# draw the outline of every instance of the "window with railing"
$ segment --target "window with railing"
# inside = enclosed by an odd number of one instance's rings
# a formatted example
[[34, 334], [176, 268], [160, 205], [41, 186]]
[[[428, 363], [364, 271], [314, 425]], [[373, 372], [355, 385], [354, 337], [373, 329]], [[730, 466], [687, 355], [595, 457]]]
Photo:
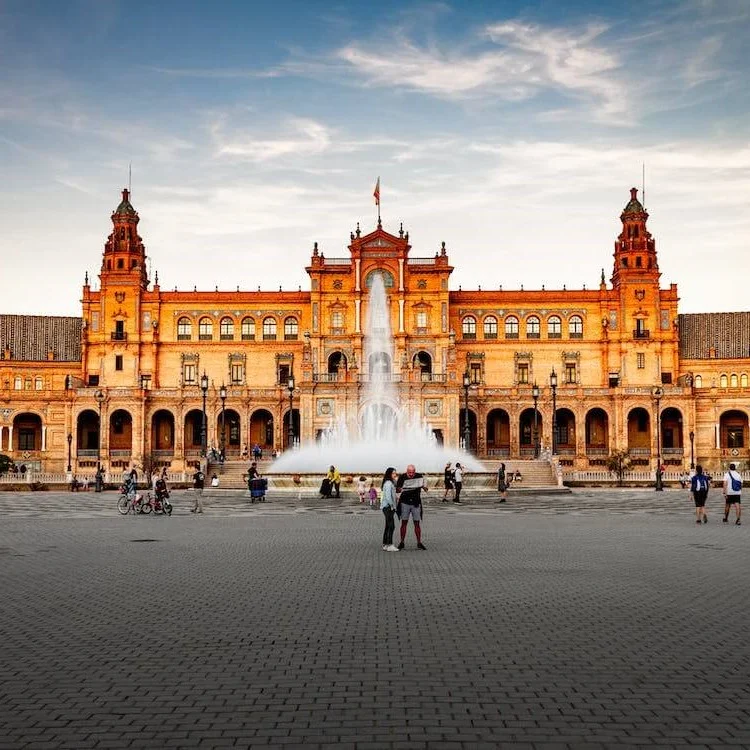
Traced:
[[529, 367], [528, 363], [519, 363], [517, 366], [517, 382], [520, 384], [529, 384]]
[[331, 333], [334, 335], [340, 335], [344, 333], [344, 324], [345, 320], [343, 311], [338, 310], [334, 310], [331, 314]]
[[532, 316], [526, 319], [526, 337], [530, 339], [536, 339], [540, 338], [540, 319], [536, 316]]
[[483, 324], [484, 332], [484, 338], [491, 340], [497, 339], [498, 335], [498, 319], [494, 316], [487, 316], [484, 320]]
[[505, 319], [504, 325], [505, 335], [505, 339], [517, 339], [519, 335], [519, 320], [514, 316], [510, 316]]
[[298, 340], [298, 331], [299, 327], [298, 320], [294, 317], [287, 317], [284, 322], [284, 340], [290, 341], [294, 341]]
[[633, 333], [634, 338], [639, 339], [650, 338], [650, 331], [645, 327], [646, 321], [640, 318], [635, 320], [636, 327]]
[[197, 366], [194, 364], [183, 364], [183, 383], [186, 385], [193, 385], [197, 383]]
[[557, 316], [551, 316], [547, 322], [547, 330], [548, 338], [561, 338], [561, 334], [562, 324], [561, 318]]
[[426, 311], [418, 311], [415, 316], [416, 328], [418, 334], [423, 334], [428, 332], [428, 315]]
[[220, 340], [234, 340], [234, 323], [233, 319], [228, 317], [223, 317], [220, 322]]
[[183, 317], [178, 320], [177, 331], [177, 340], [190, 340], [192, 335], [192, 323], [189, 318]]
[[241, 323], [241, 339], [246, 341], [249, 340], [255, 340], [255, 322], [253, 318], [249, 317], [244, 317]]
[[199, 324], [199, 340], [212, 340], [213, 336], [213, 321], [209, 318], [205, 317], [200, 319]]
[[472, 316], [466, 316], [462, 321], [462, 336], [464, 339], [468, 339], [472, 340], [476, 339], [476, 318]]
[[570, 384], [575, 384], [577, 381], [577, 369], [575, 363], [565, 363], [565, 383]]
[[573, 315], [569, 320], [569, 334], [570, 338], [583, 338], [583, 319], [577, 315]]
[[277, 323], [275, 318], [270, 317], [266, 317], [263, 321], [262, 325], [263, 329], [263, 340], [265, 341], [276, 340], [277, 336]]

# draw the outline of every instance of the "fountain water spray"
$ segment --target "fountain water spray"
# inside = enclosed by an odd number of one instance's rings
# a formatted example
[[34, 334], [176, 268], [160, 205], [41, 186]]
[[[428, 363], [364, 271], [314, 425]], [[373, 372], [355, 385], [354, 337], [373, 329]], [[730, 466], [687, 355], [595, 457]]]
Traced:
[[373, 274], [364, 344], [365, 354], [362, 368], [367, 370], [365, 387], [362, 392], [358, 412], [358, 433], [351, 435], [345, 415], [339, 415], [323, 433], [317, 442], [285, 453], [272, 465], [271, 473], [324, 472], [333, 463], [340, 471], [355, 473], [382, 473], [388, 465], [402, 471], [412, 462], [421, 472], [441, 472], [446, 463], [460, 461], [468, 471], [484, 471], [484, 467], [472, 456], [459, 449], [451, 450], [439, 445], [430, 425], [420, 414], [421, 400], [412, 405], [400, 403], [398, 388], [393, 374], [394, 342], [391, 330], [389, 305], [382, 274]]

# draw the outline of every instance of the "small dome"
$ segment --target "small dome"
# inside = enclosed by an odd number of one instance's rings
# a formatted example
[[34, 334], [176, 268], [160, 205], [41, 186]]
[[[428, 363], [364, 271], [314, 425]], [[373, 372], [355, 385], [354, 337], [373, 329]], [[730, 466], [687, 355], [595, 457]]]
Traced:
[[135, 216], [136, 212], [129, 200], [129, 196], [130, 194], [128, 189], [123, 189], [122, 194], [122, 200], [113, 214], [118, 215]]
[[637, 188], [631, 188], [630, 192], [631, 194], [631, 199], [623, 210], [623, 214], [638, 214], [646, 212], [643, 206], [637, 198]]

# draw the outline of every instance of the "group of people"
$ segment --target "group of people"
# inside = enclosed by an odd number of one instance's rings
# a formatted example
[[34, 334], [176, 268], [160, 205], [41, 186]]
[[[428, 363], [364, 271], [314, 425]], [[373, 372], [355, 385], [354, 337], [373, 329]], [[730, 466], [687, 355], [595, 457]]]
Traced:
[[[730, 463], [727, 471], [724, 475], [722, 485], [724, 500], [724, 513], [722, 521], [728, 523], [731, 509], [734, 508], [735, 514], [735, 525], [741, 525], [741, 494], [743, 481], [741, 475], [737, 472], [735, 463]], [[711, 485], [711, 477], [704, 473], [702, 465], [696, 465], [695, 473], [690, 480], [690, 490], [693, 496], [696, 510], [696, 524], [704, 524], [708, 522], [706, 511], [706, 504]]]
[[461, 504], [460, 496], [463, 485], [463, 466], [457, 461], [454, 468], [452, 468], [451, 462], [447, 462], [444, 471], [444, 494], [442, 501], [447, 503], [449, 494], [453, 493], [452, 501], [457, 504]]
[[368, 486], [368, 479], [363, 474], [358, 478], [357, 485], [357, 492], [361, 503], [368, 501], [371, 508], [374, 508], [378, 497], [378, 491], [373, 480], [370, 481]]
[[[423, 514], [421, 492], [428, 490], [424, 476], [416, 471], [415, 465], [409, 464], [404, 474], [399, 475], [394, 467], [388, 467], [385, 471], [381, 486], [381, 508], [385, 518], [385, 526], [382, 542], [384, 551], [396, 552], [404, 549], [409, 519], [413, 521], [414, 530], [417, 541], [417, 549], [423, 551], [427, 549], [422, 540], [422, 532], [421, 525]], [[400, 521], [400, 541], [398, 545], [393, 545], [393, 537], [395, 530], [395, 519], [397, 515]]]

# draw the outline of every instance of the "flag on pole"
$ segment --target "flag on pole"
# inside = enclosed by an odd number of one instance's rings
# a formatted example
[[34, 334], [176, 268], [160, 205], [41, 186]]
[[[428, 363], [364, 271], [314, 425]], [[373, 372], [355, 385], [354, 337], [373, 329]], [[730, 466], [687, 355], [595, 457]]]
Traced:
[[377, 180], [373, 195], [374, 195], [375, 200], [375, 204], [380, 207], [380, 179], [378, 176]]

